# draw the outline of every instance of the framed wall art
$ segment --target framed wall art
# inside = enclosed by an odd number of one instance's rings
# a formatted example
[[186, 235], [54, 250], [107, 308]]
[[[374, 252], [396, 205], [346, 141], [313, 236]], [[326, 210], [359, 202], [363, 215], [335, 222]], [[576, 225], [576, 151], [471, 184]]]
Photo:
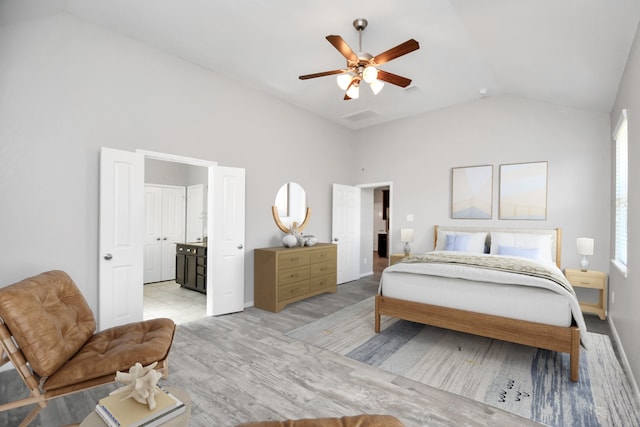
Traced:
[[547, 177], [548, 161], [500, 165], [499, 219], [530, 220], [545, 220], [547, 213]]
[[491, 219], [492, 213], [493, 166], [489, 165], [477, 166], [452, 168], [451, 218], [455, 219]]

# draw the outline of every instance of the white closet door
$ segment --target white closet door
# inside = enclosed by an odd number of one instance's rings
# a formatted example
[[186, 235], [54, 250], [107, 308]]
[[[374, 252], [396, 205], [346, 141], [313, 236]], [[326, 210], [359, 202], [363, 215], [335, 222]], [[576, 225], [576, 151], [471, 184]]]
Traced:
[[144, 283], [158, 282], [162, 280], [162, 195], [162, 187], [145, 185], [144, 192], [144, 208], [145, 228], [143, 253], [144, 273]]
[[163, 281], [175, 279], [176, 244], [184, 242], [185, 236], [185, 199], [186, 191], [185, 187], [164, 187], [162, 190], [162, 224], [161, 277]]
[[361, 192], [360, 188], [337, 184], [333, 184], [332, 228], [333, 242], [338, 246], [337, 275], [337, 283], [340, 284], [359, 279], [360, 239], [360, 208]]

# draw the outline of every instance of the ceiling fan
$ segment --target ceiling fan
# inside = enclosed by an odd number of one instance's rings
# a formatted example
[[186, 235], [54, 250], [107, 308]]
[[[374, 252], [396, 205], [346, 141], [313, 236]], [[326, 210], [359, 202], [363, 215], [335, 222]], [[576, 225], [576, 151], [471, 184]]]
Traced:
[[368, 26], [368, 21], [362, 17], [353, 21], [353, 26], [359, 33], [359, 51], [355, 53], [339, 35], [330, 35], [325, 38], [347, 59], [347, 68], [299, 76], [299, 80], [304, 80], [331, 75], [337, 75], [338, 86], [345, 91], [344, 100], [357, 99], [359, 95], [359, 89], [361, 82], [368, 83], [374, 94], [378, 94], [386, 82], [402, 87], [406, 87], [411, 83], [411, 79], [381, 70], [377, 67], [420, 48], [417, 40], [411, 39], [375, 56], [362, 51], [362, 32]]

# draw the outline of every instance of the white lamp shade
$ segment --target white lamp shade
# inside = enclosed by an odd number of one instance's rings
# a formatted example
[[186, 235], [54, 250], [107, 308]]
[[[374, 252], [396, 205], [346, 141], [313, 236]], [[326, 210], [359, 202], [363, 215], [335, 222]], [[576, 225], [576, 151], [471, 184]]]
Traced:
[[594, 251], [594, 239], [592, 238], [577, 238], [577, 253], [580, 255], [593, 255]]
[[348, 73], [342, 73], [344, 74], [339, 74], [337, 77], [337, 83], [341, 90], [347, 90], [352, 79], [352, 75]]
[[362, 75], [364, 81], [368, 83], [371, 83], [377, 80], [378, 71], [375, 67], [370, 65], [365, 68]]
[[359, 97], [359, 86], [355, 84], [351, 84], [346, 93], [347, 96], [352, 99], [358, 99]]
[[413, 242], [414, 237], [414, 233], [413, 229], [401, 229], [401, 241], [404, 242]]
[[376, 95], [383, 89], [384, 84], [383, 82], [379, 80], [376, 80], [370, 83], [370, 87], [375, 96]]

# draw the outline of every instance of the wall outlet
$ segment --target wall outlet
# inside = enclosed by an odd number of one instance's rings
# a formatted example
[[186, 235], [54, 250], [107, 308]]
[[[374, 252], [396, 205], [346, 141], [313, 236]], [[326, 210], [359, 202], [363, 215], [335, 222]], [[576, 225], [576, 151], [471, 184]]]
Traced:
[[365, 264], [366, 265], [368, 261], [369, 260], [365, 257], [364, 259], [363, 257], [363, 264]]
[[611, 293], [611, 304], [613, 305], [615, 302], [615, 293], [613, 290]]

